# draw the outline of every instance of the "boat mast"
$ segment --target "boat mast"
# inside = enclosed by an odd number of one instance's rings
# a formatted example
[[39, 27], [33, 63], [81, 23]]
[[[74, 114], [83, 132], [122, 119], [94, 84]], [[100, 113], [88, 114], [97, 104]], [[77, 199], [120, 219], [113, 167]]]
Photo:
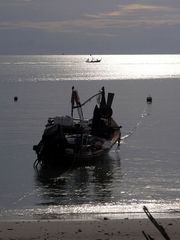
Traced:
[[[77, 89], [76, 91], [73, 85], [72, 90], [71, 102], [72, 106], [71, 111], [71, 116], [73, 119], [73, 109], [76, 108], [77, 108], [78, 113], [80, 120], [81, 121], [85, 120], [84, 119], [82, 108], [81, 106], [82, 106], [80, 102], [80, 98], [79, 97]], [[75, 105], [76, 103], [76, 107]]]

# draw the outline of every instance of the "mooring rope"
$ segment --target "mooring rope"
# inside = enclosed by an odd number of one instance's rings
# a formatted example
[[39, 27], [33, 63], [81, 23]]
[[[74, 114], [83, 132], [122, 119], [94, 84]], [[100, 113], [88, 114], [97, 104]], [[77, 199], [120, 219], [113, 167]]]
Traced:
[[143, 121], [145, 118], [146, 117], [150, 115], [148, 111], [149, 107], [150, 106], [146, 105], [143, 110], [141, 114], [140, 113], [140, 117], [138, 121], [134, 127], [127, 133], [129, 134], [125, 134], [125, 135], [121, 137], [121, 141], [122, 141], [128, 138], [133, 134], [136, 132], [136, 131], [140, 126], [143, 122]]

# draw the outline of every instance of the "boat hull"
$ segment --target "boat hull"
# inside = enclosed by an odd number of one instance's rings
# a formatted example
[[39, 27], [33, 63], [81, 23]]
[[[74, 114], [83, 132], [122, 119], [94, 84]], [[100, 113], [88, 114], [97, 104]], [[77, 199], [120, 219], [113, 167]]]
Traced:
[[38, 158], [34, 165], [35, 167], [38, 163], [39, 164], [43, 166], [50, 166], [48, 165], [62, 167], [68, 167], [83, 166], [92, 165], [96, 162], [104, 157], [109, 151], [110, 150], [103, 150], [105, 151], [100, 151], [95, 153], [89, 154], [76, 154], [78, 155], [71, 154], [65, 153], [67, 154], [59, 154], [51, 156], [52, 157], [45, 156], [41, 159]]
[[48, 165], [70, 166], [77, 165], [88, 165], [92, 164], [96, 161], [103, 158], [111, 149], [112, 147], [120, 141], [120, 130], [118, 129], [116, 130], [115, 130], [113, 135], [111, 139], [105, 139], [97, 138], [96, 136], [96, 140], [95, 145], [85, 145], [80, 149], [78, 150], [71, 147], [67, 147], [64, 149], [58, 148], [58, 147], [51, 149], [50, 146], [45, 146], [41, 139], [41, 141], [38, 145], [34, 146], [34, 150], [36, 151], [37, 155], [37, 159], [35, 163], [35, 164]]
[[[98, 149], [96, 149], [91, 146], [84, 146], [80, 151], [76, 152], [71, 148], [67, 148], [63, 151], [60, 151], [58, 148], [53, 151], [51, 151], [48, 153], [43, 152], [37, 154], [38, 157], [34, 165], [38, 164], [45, 165], [54, 165], [63, 166], [61, 167], [67, 166], [86, 165], [91, 165], [95, 163], [97, 161], [101, 159], [110, 151], [114, 144], [116, 144], [118, 140], [119, 133], [117, 131], [117, 133], [114, 137], [114, 138], [108, 141], [104, 141], [103, 146], [105, 146]], [[35, 149], [38, 146], [34, 146]]]

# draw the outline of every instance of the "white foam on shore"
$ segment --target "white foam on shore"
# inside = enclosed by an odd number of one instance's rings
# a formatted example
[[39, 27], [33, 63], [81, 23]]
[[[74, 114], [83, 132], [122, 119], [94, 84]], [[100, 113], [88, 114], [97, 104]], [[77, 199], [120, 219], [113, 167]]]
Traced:
[[143, 206], [146, 205], [151, 213], [158, 218], [180, 218], [180, 211], [179, 207], [177, 203], [167, 203], [151, 201], [152, 202], [140, 203], [134, 203], [128, 204], [124, 203], [118, 204], [100, 204], [96, 205], [86, 204], [79, 205], [53, 206], [42, 207], [22, 209], [1, 209], [0, 215], [0, 219], [7, 220], [14, 219], [34, 220], [40, 219], [59, 220], [87, 220], [107, 218], [114, 219], [122, 219], [126, 218], [133, 219], [146, 218], [146, 215], [143, 210]]

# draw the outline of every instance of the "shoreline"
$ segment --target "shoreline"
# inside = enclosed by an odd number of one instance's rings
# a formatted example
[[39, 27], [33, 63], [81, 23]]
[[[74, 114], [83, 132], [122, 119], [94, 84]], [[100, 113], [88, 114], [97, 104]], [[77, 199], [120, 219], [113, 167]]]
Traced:
[[[141, 219], [131, 219], [127, 218], [121, 219], [112, 219], [104, 217], [104, 218], [93, 220], [59, 220], [55, 219], [47, 220], [18, 220], [0, 221], [0, 239], [6, 240], [11, 239], [22, 240], [38, 239], [43, 240], [52, 239], [62, 239], [66, 240], [70, 239], [89, 240], [96, 240], [119, 239], [123, 240], [127, 239], [131, 240], [135, 239], [140, 240], [145, 240], [144, 233], [149, 235], [153, 238], [159, 240], [164, 239], [162, 235], [149, 219], [145, 218]], [[172, 240], [180, 240], [180, 218], [162, 218], [160, 219], [156, 219], [159, 224], [162, 225]]]
[[[13, 214], [11, 215], [6, 215], [2, 214], [0, 217], [0, 223], [3, 222], [23, 222], [54, 221], [71, 221], [80, 221], [78, 222], [85, 221], [97, 221], [105, 219], [116, 220], [126, 220], [124, 219], [133, 220], [143, 220], [148, 219], [145, 213], [143, 212], [138, 212], [118, 213], [63, 213], [61, 214], [53, 212], [52, 213], [48, 212], [50, 213], [34, 213], [30, 215], [29, 214], [25, 215], [22, 214], [18, 215]], [[150, 212], [152, 213], [154, 218], [157, 219], [180, 219], [180, 213], [178, 212], [173, 213], [157, 212]]]
[[[70, 208], [53, 207], [41, 208], [36, 208], [14, 209], [0, 209], [0, 222], [25, 221], [41, 221], [45, 220], [54, 221], [52, 220], [61, 221], [95, 221], [101, 219], [101, 220], [105, 218], [113, 220], [136, 219], [147, 219], [147, 215], [143, 209], [143, 205], [137, 207], [136, 211], [128, 211], [125, 209], [129, 209], [129, 204], [127, 208], [127, 206], [123, 205], [124, 211], [122, 211], [122, 206], [121, 207], [121, 211], [118, 211], [117, 212], [117, 207], [111, 207], [107, 206], [106, 205], [107, 209], [97, 209], [88, 205], [88, 212], [87, 209], [87, 205], [79, 208], [68, 207]], [[178, 208], [174, 209], [169, 209], [169, 211], [157, 211], [159, 207], [154, 208], [148, 204], [146, 205], [155, 219], [180, 219], [180, 212]], [[118, 209], [119, 210], [119, 205]]]

